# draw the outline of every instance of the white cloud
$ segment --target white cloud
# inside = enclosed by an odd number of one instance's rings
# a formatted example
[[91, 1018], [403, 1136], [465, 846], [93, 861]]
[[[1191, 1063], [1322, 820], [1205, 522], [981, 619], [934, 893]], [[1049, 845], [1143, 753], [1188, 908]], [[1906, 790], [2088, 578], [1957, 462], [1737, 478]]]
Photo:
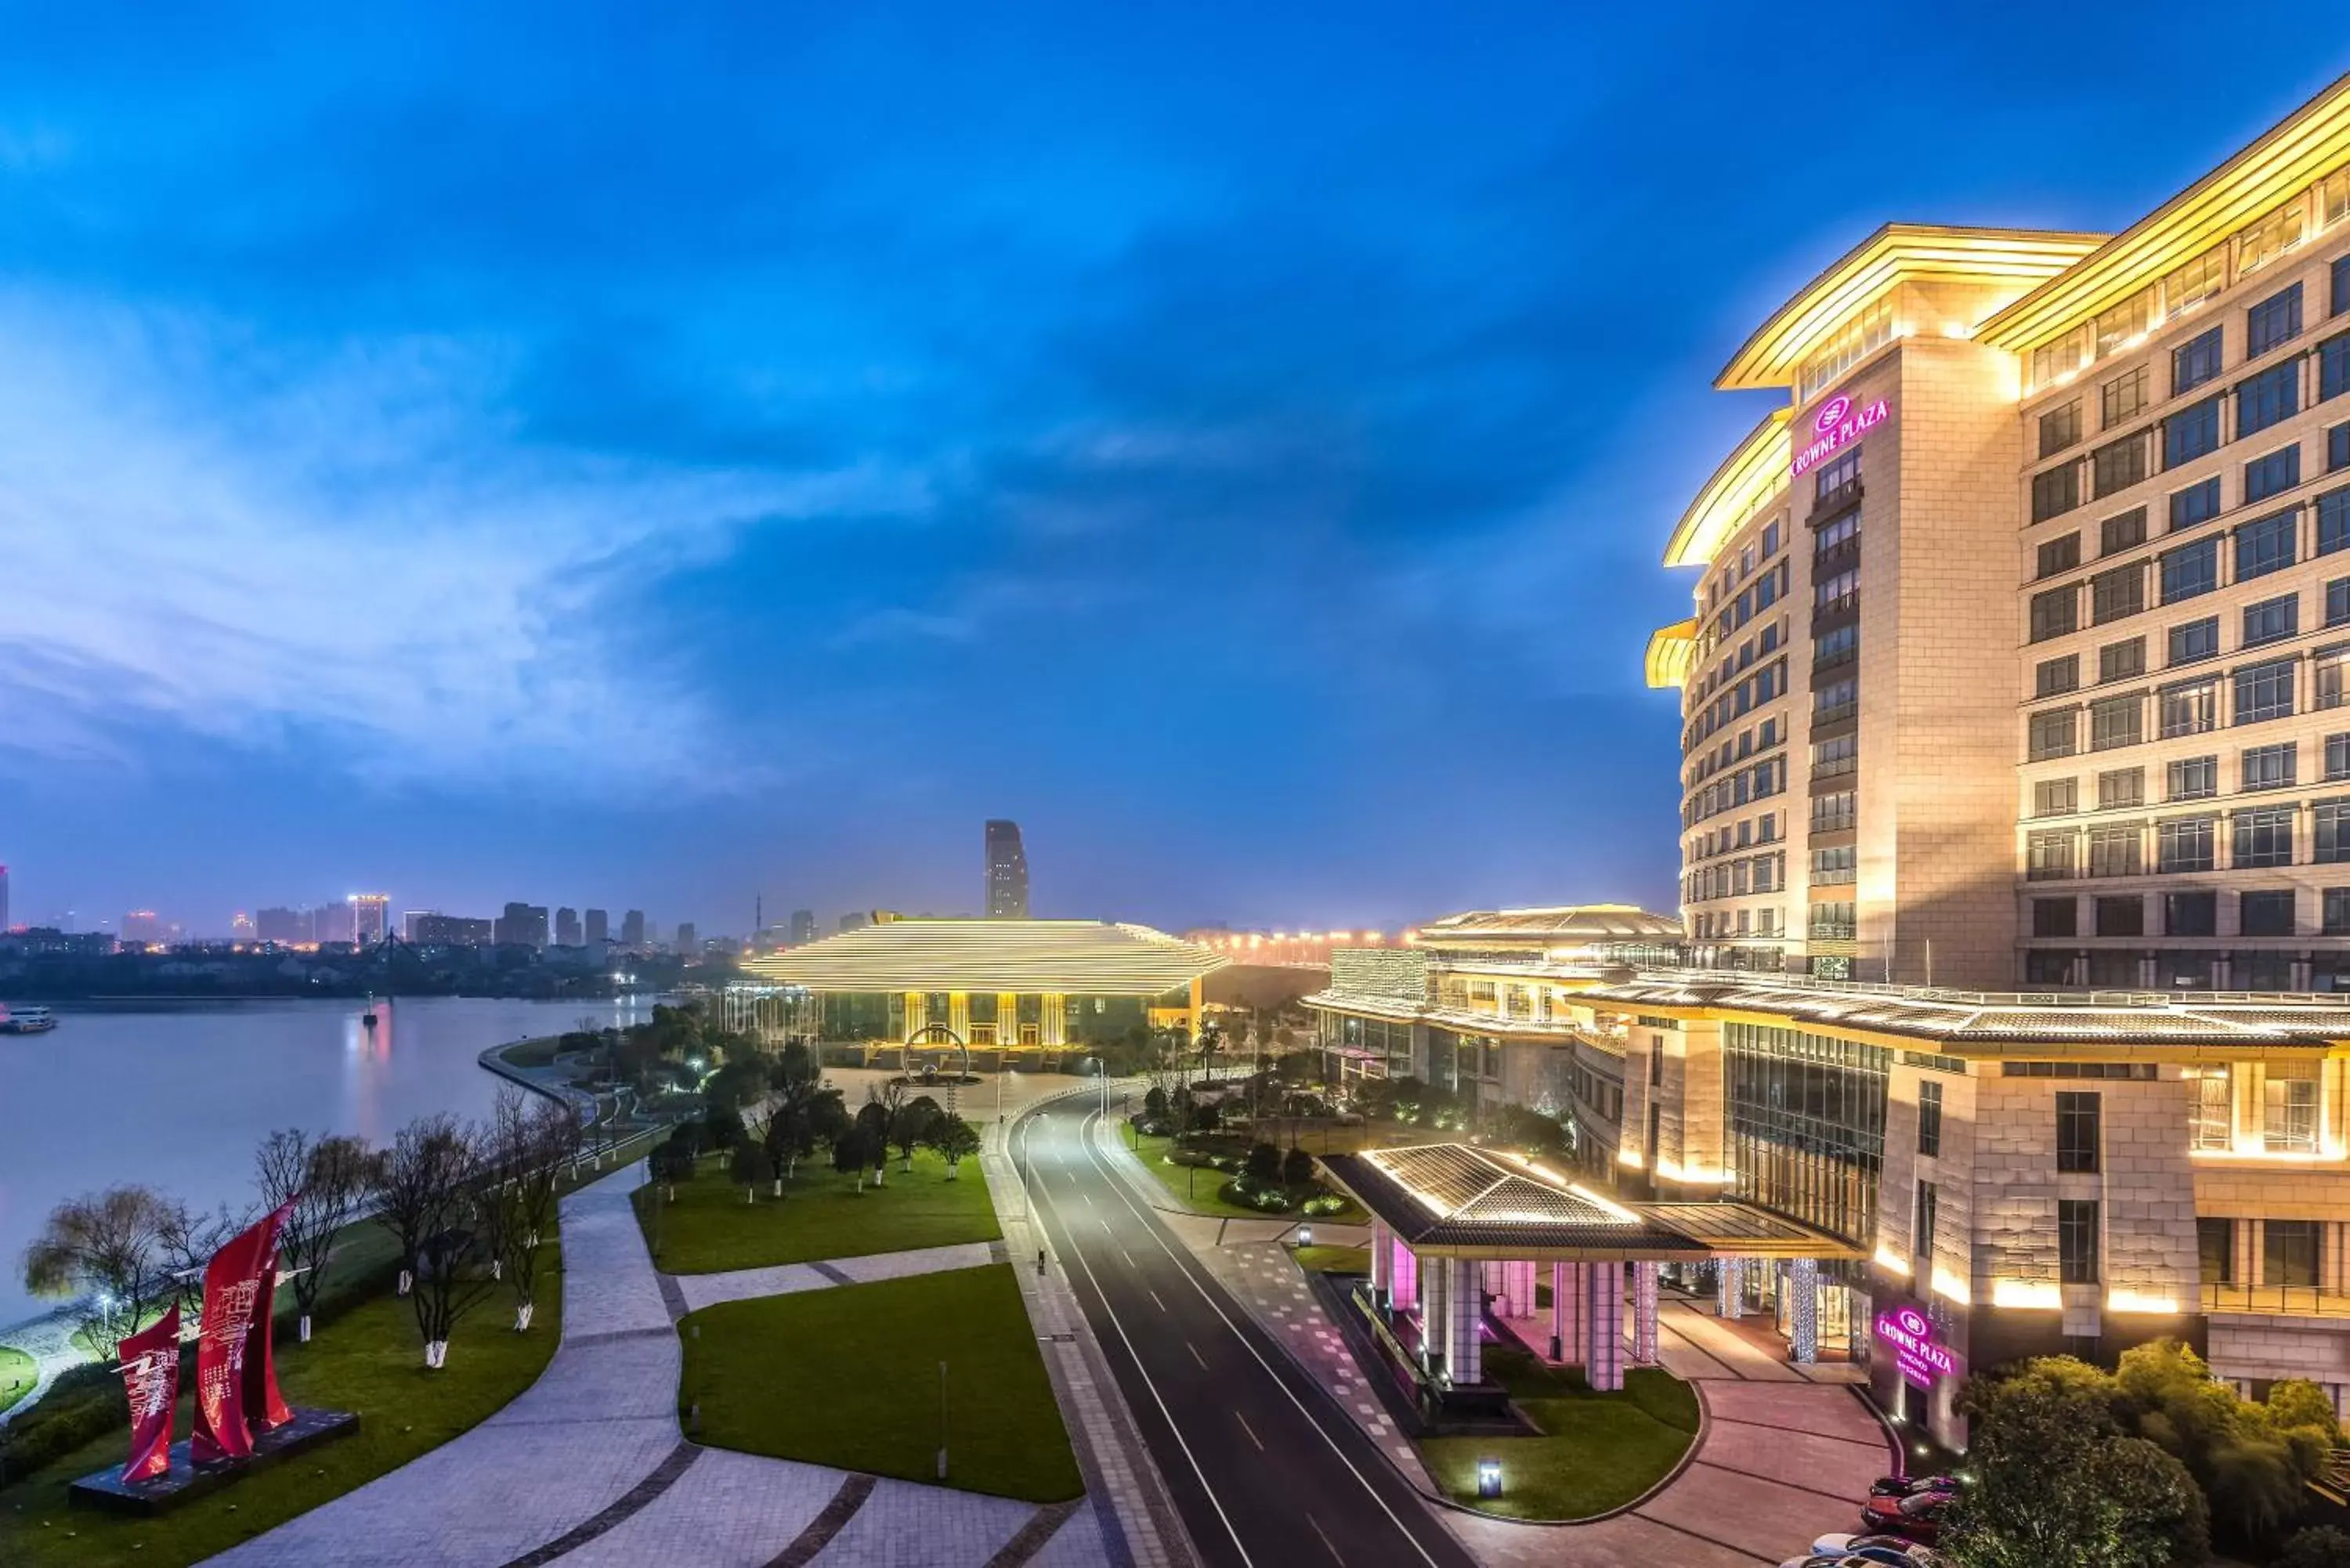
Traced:
[[99, 760], [135, 763], [140, 734], [160, 725], [260, 750], [319, 740], [358, 777], [387, 783], [527, 779], [600, 790], [731, 786], [745, 777], [702, 699], [633, 651], [660, 639], [602, 615], [617, 587], [671, 566], [715, 558], [754, 520], [846, 507], [917, 506], [917, 488], [868, 470], [806, 476], [681, 471], [526, 445], [498, 406], [504, 367], [482, 348], [427, 338], [360, 343], [313, 357], [265, 349], [219, 322], [111, 311], [25, 294], [0, 297], [0, 765]]

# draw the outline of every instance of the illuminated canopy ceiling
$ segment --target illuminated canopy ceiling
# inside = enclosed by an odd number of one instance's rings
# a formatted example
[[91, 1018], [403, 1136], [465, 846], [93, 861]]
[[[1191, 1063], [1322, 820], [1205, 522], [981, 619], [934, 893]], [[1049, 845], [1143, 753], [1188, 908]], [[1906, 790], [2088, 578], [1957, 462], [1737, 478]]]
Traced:
[[1664, 565], [1707, 566], [1726, 540], [1788, 483], [1790, 444], [1786, 428], [1792, 410], [1779, 409], [1767, 415], [1715, 471], [1677, 524], [1664, 551]]
[[1696, 622], [1692, 618], [1659, 629], [1652, 634], [1646, 651], [1647, 683], [1652, 689], [1682, 688], [1695, 652]]
[[899, 919], [855, 929], [776, 955], [746, 960], [743, 967], [758, 979], [825, 992], [1025, 992], [1156, 996], [1188, 987], [1193, 980], [1226, 965], [1223, 956], [1147, 927], [1082, 920]]

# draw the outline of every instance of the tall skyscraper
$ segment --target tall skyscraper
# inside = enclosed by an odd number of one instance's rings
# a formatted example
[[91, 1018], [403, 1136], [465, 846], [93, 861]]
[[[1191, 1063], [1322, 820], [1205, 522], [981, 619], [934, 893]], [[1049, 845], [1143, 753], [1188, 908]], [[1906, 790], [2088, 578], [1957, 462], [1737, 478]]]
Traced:
[[582, 944], [582, 928], [577, 911], [570, 907], [561, 907], [555, 912], [555, 942], [559, 946], [575, 947]]
[[403, 912], [400, 926], [402, 940], [413, 944], [419, 941], [420, 922], [428, 915], [436, 911], [411, 910]]
[[984, 834], [987, 868], [986, 908], [989, 919], [1027, 919], [1029, 912], [1029, 889], [1028, 872], [1021, 833], [1017, 824], [1009, 820], [993, 819], [986, 821]]
[[317, 943], [354, 941], [354, 907], [347, 901], [317, 907], [312, 913], [313, 938]]
[[543, 906], [533, 906], [520, 902], [509, 902], [494, 926], [494, 940], [500, 945], [524, 945], [543, 950], [548, 944], [548, 909]]
[[798, 909], [791, 914], [789, 925], [789, 942], [795, 946], [816, 940], [817, 926], [815, 911], [808, 909]]
[[602, 944], [609, 940], [608, 912], [602, 909], [591, 908], [585, 910], [585, 940], [589, 945]]
[[311, 921], [307, 911], [283, 907], [271, 907], [259, 909], [255, 919], [256, 940], [261, 941], [292, 945], [305, 943], [313, 940]]
[[164, 924], [155, 911], [148, 909], [126, 913], [122, 919], [119, 940], [127, 945], [144, 945], [159, 943], [165, 940], [166, 931]]
[[414, 933], [411, 940], [421, 945], [477, 946], [490, 943], [496, 939], [496, 923], [489, 919], [450, 916], [435, 911], [414, 916]]
[[233, 917], [231, 927], [231, 940], [239, 945], [253, 943], [256, 939], [256, 929], [255, 920], [251, 916], [239, 910]]
[[679, 953], [690, 956], [698, 950], [698, 932], [695, 925], [690, 921], [679, 924], [674, 946]]
[[646, 920], [642, 910], [631, 909], [624, 913], [619, 941], [622, 946], [633, 949], [642, 948], [646, 940]]
[[347, 899], [351, 914], [351, 940], [361, 945], [374, 945], [382, 941], [389, 929], [389, 897], [379, 893], [351, 894]]

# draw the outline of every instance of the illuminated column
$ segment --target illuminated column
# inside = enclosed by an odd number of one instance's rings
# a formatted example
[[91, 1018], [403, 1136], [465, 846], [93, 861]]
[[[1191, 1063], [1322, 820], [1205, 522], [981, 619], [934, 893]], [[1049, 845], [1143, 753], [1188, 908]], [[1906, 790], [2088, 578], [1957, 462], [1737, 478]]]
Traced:
[[1789, 1287], [1793, 1293], [1791, 1305], [1792, 1333], [1791, 1359], [1799, 1364], [1811, 1364], [1817, 1360], [1817, 1268], [1815, 1260], [1805, 1258], [1793, 1262]]
[[1060, 993], [1045, 992], [1041, 998], [1042, 1011], [1040, 1039], [1042, 1044], [1048, 1047], [1057, 1047], [1065, 1044], [1066, 998]]
[[1439, 1370], [1447, 1347], [1445, 1327], [1447, 1322], [1445, 1298], [1450, 1280], [1446, 1261], [1439, 1259], [1428, 1273], [1425, 1289], [1421, 1295], [1419, 1318], [1422, 1372], [1429, 1373]]
[[1504, 1264], [1504, 1311], [1500, 1314], [1514, 1320], [1534, 1318], [1535, 1311], [1534, 1266], [1532, 1262], [1520, 1260]]
[[[905, 1014], [907, 1033], [906, 1038], [910, 1039], [930, 1022], [927, 1015], [927, 992], [910, 992], [905, 994]], [[890, 1044], [904, 1044], [900, 1041]]]
[[1584, 1355], [1583, 1334], [1588, 1265], [1579, 1262], [1556, 1262], [1552, 1265], [1552, 1303], [1551, 1354], [1554, 1360], [1580, 1365]]
[[1015, 1047], [1019, 1042], [1019, 1012], [1017, 993], [998, 993], [997, 1000], [996, 1041], [999, 1047]]
[[1186, 1033], [1196, 1034], [1202, 1013], [1203, 999], [1203, 977], [1194, 977], [1190, 983], [1190, 1009], [1186, 1025]]
[[949, 1007], [948, 1026], [959, 1038], [967, 1042], [970, 1037], [970, 1009], [968, 993], [962, 992], [953, 992], [949, 994]]
[[1504, 1273], [1506, 1265], [1497, 1261], [1479, 1261], [1475, 1266], [1475, 1272], [1482, 1296], [1496, 1298], [1503, 1295], [1507, 1290]]
[[1622, 1271], [1620, 1262], [1610, 1260], [1587, 1264], [1585, 1300], [1585, 1353], [1583, 1362], [1587, 1385], [1596, 1391], [1615, 1392], [1623, 1387], [1624, 1347], [1622, 1326]]
[[1477, 1264], [1473, 1260], [1444, 1259], [1444, 1272], [1448, 1275], [1445, 1319], [1447, 1345], [1446, 1357], [1448, 1376], [1456, 1386], [1482, 1381], [1481, 1326], [1483, 1309], [1478, 1286]]
[[1718, 1290], [1718, 1315], [1723, 1320], [1735, 1320], [1744, 1316], [1743, 1290], [1745, 1262], [1741, 1259], [1725, 1257], [1717, 1261]]
[[1375, 1217], [1372, 1222], [1369, 1256], [1372, 1299], [1376, 1305], [1385, 1305], [1390, 1290], [1393, 1268], [1393, 1250], [1390, 1231], [1385, 1222]]
[[1654, 1262], [1640, 1262], [1634, 1264], [1633, 1334], [1632, 1360], [1638, 1366], [1655, 1366], [1659, 1359], [1659, 1264]]
[[1391, 1241], [1390, 1282], [1393, 1307], [1398, 1310], [1415, 1310], [1419, 1304], [1419, 1269], [1417, 1257], [1400, 1239]]

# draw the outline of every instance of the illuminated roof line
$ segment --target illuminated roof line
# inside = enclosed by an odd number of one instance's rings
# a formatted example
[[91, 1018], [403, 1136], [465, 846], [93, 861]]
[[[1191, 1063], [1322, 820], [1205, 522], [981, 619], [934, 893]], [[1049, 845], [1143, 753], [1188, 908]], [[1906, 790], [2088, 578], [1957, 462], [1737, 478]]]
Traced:
[[1024, 992], [1159, 995], [1176, 991], [1229, 961], [1216, 952], [1146, 927], [1082, 920], [951, 919], [914, 919], [869, 925], [775, 955], [746, 960], [743, 968], [759, 980], [834, 992]]
[[1976, 336], [1979, 341], [2019, 352], [2065, 331], [2219, 244], [2350, 159], [2350, 75], [2345, 75], [2214, 170], [2071, 266], [1984, 320]]
[[1647, 683], [1652, 689], [1682, 688], [1695, 653], [1696, 622], [1693, 617], [1654, 631], [1646, 649], [1645, 662]]
[[1856, 314], [1898, 284], [1913, 279], [1939, 279], [1989, 286], [2013, 284], [2021, 290], [2060, 274], [2107, 239], [2101, 234], [1890, 223], [1886, 223], [1829, 265], [1754, 330], [1717, 376], [1714, 385], [1722, 390], [1794, 388], [1802, 365]]
[[1787, 483], [1791, 448], [1786, 428], [1793, 410], [1785, 407], [1770, 412], [1721, 462], [1677, 524], [1664, 549], [1664, 566], [1707, 566], [1725, 541]]

